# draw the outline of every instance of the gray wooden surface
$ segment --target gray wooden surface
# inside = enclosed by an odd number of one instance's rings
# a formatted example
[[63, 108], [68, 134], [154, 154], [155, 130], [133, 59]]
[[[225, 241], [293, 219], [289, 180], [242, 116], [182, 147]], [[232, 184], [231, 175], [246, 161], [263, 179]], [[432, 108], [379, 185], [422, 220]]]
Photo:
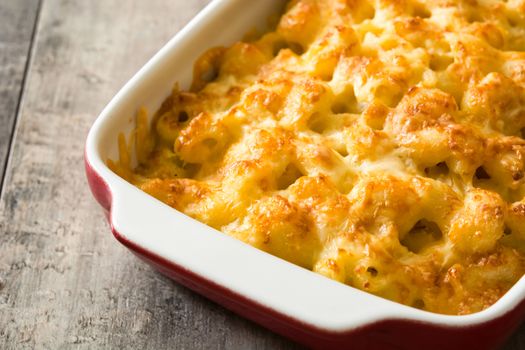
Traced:
[[27, 64], [35, 26], [39, 3], [37, 0], [7, 0], [0, 3], [0, 185], [2, 182], [8, 153], [16, 115], [21, 97], [21, 92]]
[[[135, 258], [111, 236], [100, 209], [92, 198], [85, 181], [83, 166], [83, 143], [89, 128], [99, 112], [119, 88], [159, 48], [209, 1], [205, 0], [92, 0], [0, 0], [0, 171], [3, 175], [5, 154], [8, 158], [0, 201], [0, 349], [114, 348], [161, 349], [280, 349], [299, 348], [290, 342], [235, 315], [161, 276]], [[506, 349], [525, 349], [525, 326], [509, 340]]]

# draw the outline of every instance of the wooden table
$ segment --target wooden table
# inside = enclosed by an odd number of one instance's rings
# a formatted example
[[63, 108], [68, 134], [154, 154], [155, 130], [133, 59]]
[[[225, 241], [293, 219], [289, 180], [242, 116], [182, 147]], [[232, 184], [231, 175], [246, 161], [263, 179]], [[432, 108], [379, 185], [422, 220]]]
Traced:
[[[101, 211], [89, 192], [83, 170], [83, 145], [89, 128], [102, 108], [124, 83], [174, 34], [206, 4], [208, 0], [1, 0], [0, 6], [0, 349], [41, 348], [97, 348], [200, 349], [299, 348], [290, 342], [228, 311], [163, 277], [135, 258], [112, 237]], [[525, 325], [509, 340], [506, 349], [525, 349]]]

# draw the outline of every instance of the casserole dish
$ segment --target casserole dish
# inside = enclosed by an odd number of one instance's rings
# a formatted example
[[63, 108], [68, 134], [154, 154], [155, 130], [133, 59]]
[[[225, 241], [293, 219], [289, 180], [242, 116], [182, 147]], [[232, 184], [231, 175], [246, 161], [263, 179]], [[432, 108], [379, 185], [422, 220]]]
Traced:
[[521, 280], [498, 302], [484, 311], [466, 316], [445, 316], [414, 309], [373, 296], [315, 274], [260, 251], [224, 235], [174, 210], [142, 192], [112, 172], [105, 164], [105, 159], [117, 157], [118, 152], [116, 140], [119, 133], [129, 134], [135, 125], [129, 118], [141, 105], [150, 110], [156, 110], [176, 81], [183, 87], [189, 86], [193, 63], [206, 48], [228, 44], [240, 38], [256, 24], [262, 27], [267, 18], [282, 7], [283, 1], [269, 1], [253, 3], [233, 1], [214, 1], [182, 31], [176, 36], [123, 88], [104, 110], [91, 129], [86, 144], [86, 170], [91, 188], [96, 198], [106, 211], [115, 237], [140, 257], [183, 284], [241, 314], [275, 331], [307, 345], [315, 347], [332, 347], [349, 346], [375, 348], [380, 347], [431, 348], [475, 346], [479, 348], [489, 348], [500, 344], [520, 322], [525, 305], [522, 296], [525, 281]]

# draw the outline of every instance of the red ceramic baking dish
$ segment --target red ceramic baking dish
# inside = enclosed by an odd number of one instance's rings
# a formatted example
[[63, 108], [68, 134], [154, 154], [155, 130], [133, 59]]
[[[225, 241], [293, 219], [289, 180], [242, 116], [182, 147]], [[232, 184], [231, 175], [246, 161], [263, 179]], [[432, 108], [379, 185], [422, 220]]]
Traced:
[[521, 280], [494, 305], [481, 312], [464, 316], [449, 316], [427, 312], [386, 300], [323, 277], [249, 246], [188, 217], [141, 191], [112, 172], [106, 165], [106, 159], [118, 157], [117, 137], [119, 133], [129, 134], [134, 126], [130, 118], [141, 105], [155, 111], [177, 82], [183, 87], [189, 87], [193, 64], [200, 54], [210, 47], [230, 44], [239, 39], [256, 25], [262, 26], [272, 14], [278, 13], [283, 8], [283, 1], [277, 0], [254, 1], [232, 0], [215, 0], [165, 46], [133, 77], [111, 101], [96, 120], [89, 133], [85, 149], [85, 166], [89, 185], [95, 197], [105, 211], [115, 237], [138, 256], [178, 282], [244, 316], [274, 331], [305, 345], [316, 348], [348, 348], [475, 349], [493, 348], [502, 344], [522, 320], [525, 309], [525, 279]]

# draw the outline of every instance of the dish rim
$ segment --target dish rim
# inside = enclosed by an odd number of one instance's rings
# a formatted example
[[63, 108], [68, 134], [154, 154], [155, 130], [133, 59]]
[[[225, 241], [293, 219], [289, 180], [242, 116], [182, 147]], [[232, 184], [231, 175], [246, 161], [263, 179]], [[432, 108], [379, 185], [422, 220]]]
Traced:
[[[424, 323], [434, 326], [452, 328], [470, 327], [483, 324], [504, 316], [525, 300], [525, 281], [523, 277], [493, 305], [482, 311], [467, 315], [445, 315], [420, 310], [391, 301], [334, 281], [259, 250], [224, 234], [216, 234], [216, 230], [186, 216], [143, 192], [114, 173], [108, 168], [101, 153], [102, 134], [123, 105], [132, 103], [131, 98], [153, 74], [167, 64], [166, 57], [177, 50], [182, 50], [210, 22], [210, 18], [222, 15], [236, 6], [240, 8], [243, 0], [213, 0], [178, 33], [169, 40], [124, 86], [111, 100], [96, 119], [88, 134], [85, 149], [85, 166], [100, 178], [107, 188], [108, 196], [103, 204], [110, 212], [108, 217], [113, 232], [117, 239], [126, 245], [138, 247], [151, 255], [170, 262], [249, 300], [270, 309], [279, 314], [315, 328], [330, 332], [346, 332], [383, 321], [402, 321]], [[219, 264], [216, 260], [232, 253], [237, 257], [247, 258], [255, 272], [265, 271], [259, 264], [268, 263], [264, 267], [270, 270], [273, 277], [269, 284], [288, 281], [288, 277], [296, 282], [323, 292], [329, 291], [338, 298], [351, 297], [358, 312], [350, 307], [348, 301], [337, 299], [339, 304], [324, 299], [325, 312], [319, 307], [301, 312], [297, 306], [287, 307], [285, 302], [301, 303], [307, 300], [318, 303], [322, 301], [306, 299], [303, 295], [295, 300], [289, 295], [296, 287], [285, 296], [287, 288], [271, 285], [272, 296], [263, 296], [255, 290], [265, 284], [255, 283], [252, 278], [250, 283], [242, 286], [241, 279], [248, 278], [247, 273], [231, 262]], [[192, 253], [202, 241], [228, 250], [213, 252], [211, 248], [205, 252], [214, 256], [213, 264], [192, 262], [178, 249], [167, 250], [171, 243], [191, 242]], [[328, 314], [325, 309], [336, 310], [339, 315], [346, 308], [360, 316], [344, 317]], [[184, 229], [168, 237], [168, 224], [175, 221]], [[221, 275], [224, 267], [232, 267], [227, 278]], [[141, 222], [136, 213], [148, 213], [147, 218]], [[142, 232], [156, 228], [148, 236]], [[312, 292], [306, 289], [307, 296], [312, 296]], [[364, 307], [373, 307], [365, 313]], [[315, 287], [310, 283], [318, 283], [320, 287]], [[194, 62], [186, 62], [191, 68]]]

